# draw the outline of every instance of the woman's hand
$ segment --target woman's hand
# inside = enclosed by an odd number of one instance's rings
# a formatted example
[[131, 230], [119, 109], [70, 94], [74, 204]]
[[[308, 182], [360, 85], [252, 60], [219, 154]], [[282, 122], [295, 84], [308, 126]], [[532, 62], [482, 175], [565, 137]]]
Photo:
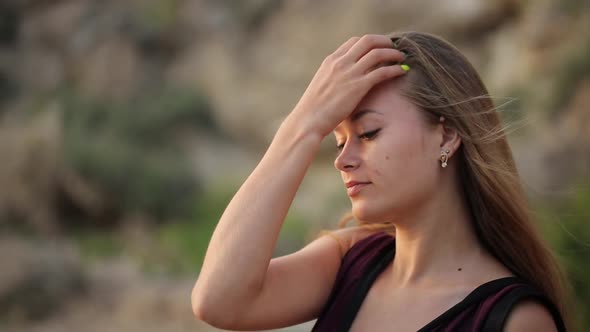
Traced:
[[393, 48], [393, 43], [387, 36], [379, 35], [366, 35], [361, 38], [353, 37], [343, 44], [334, 52], [325, 58], [291, 115], [303, 122], [303, 128], [319, 134], [322, 138], [326, 136], [341, 122], [348, 117], [371, 88], [382, 81], [402, 75], [406, 72], [400, 65], [380, 65], [391, 62], [402, 62], [405, 54]]

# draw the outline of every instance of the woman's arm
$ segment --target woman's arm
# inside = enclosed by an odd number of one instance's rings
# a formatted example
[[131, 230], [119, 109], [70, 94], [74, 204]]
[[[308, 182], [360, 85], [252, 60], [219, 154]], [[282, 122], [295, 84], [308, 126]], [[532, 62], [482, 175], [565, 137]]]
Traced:
[[[309, 316], [326, 299], [339, 265], [339, 249], [334, 240], [318, 242], [311, 248], [302, 250], [289, 258], [277, 258], [277, 264], [271, 264], [271, 257], [282, 225], [289, 208], [307, 170], [323, 138], [352, 112], [365, 94], [377, 83], [404, 73], [399, 65], [382, 67], [377, 66], [385, 62], [401, 62], [404, 54], [391, 48], [393, 43], [386, 36], [368, 35], [361, 38], [352, 38], [341, 46], [323, 62], [298, 104], [281, 125], [263, 158], [232, 199], [222, 216], [212, 236], [200, 274], [192, 293], [193, 310], [197, 316], [213, 325], [235, 329], [245, 326], [251, 326], [252, 322], [247, 313], [258, 313], [274, 309], [280, 304], [291, 311], [273, 320], [273, 324], [290, 323]], [[297, 294], [315, 294], [318, 288], [328, 288], [316, 296], [310, 295], [307, 303], [293, 300]], [[306, 261], [312, 266], [330, 266], [326, 271], [301, 269]], [[264, 325], [259, 314], [251, 314], [258, 320], [257, 327]]]
[[198, 316], [213, 317], [212, 311], [222, 310], [221, 314], [227, 317], [233, 312], [245, 308], [261, 289], [281, 227], [291, 203], [309, 165], [319, 146], [321, 139], [316, 133], [310, 132], [306, 133], [287, 120], [280, 128], [268, 150], [260, 162], [235, 195], [224, 212], [212, 236], [199, 277], [193, 291], [193, 306]]

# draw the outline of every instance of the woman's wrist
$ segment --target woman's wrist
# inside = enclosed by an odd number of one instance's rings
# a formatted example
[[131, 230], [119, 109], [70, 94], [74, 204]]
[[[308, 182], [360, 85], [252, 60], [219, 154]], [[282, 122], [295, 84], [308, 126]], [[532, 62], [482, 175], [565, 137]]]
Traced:
[[307, 116], [301, 112], [295, 110], [289, 114], [281, 124], [276, 135], [277, 138], [290, 138], [291, 143], [302, 143], [306, 145], [316, 146], [319, 147], [325, 135], [323, 135]]

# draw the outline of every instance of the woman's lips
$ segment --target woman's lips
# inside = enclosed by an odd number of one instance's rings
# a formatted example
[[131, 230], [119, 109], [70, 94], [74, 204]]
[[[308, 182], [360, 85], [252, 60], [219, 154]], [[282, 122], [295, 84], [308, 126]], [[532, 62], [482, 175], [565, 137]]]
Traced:
[[365, 187], [371, 183], [369, 182], [359, 182], [357, 183], [353, 183], [347, 184], [347, 194], [351, 197], [356, 195], [360, 193], [361, 190]]

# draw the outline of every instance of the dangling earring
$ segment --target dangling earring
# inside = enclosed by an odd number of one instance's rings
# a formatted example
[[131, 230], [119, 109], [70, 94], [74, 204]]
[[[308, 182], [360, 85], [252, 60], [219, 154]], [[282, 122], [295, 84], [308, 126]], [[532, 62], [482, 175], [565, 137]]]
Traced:
[[440, 159], [442, 168], [444, 168], [446, 167], [448, 163], [448, 154], [451, 152], [448, 150], [443, 150], [445, 151], [441, 151], [441, 154]]

